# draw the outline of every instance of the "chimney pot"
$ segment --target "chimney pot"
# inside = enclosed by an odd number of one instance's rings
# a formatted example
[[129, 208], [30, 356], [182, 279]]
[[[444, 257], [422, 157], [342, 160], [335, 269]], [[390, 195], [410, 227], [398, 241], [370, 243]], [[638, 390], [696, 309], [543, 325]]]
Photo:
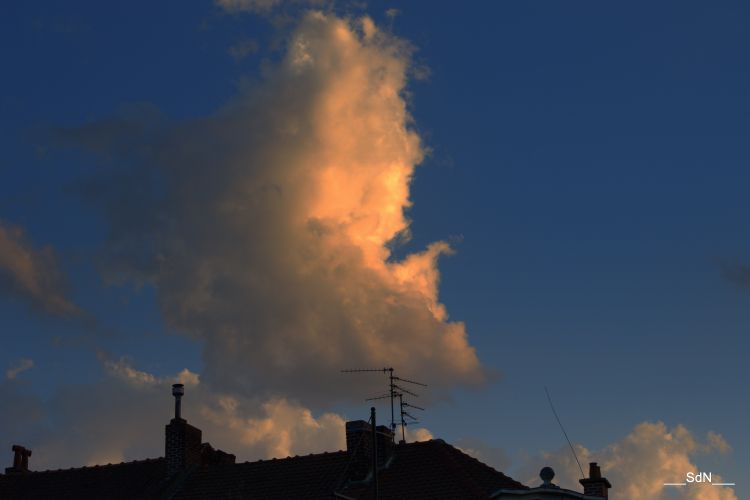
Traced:
[[172, 389], [172, 394], [175, 398], [175, 416], [165, 428], [165, 458], [167, 466], [167, 474], [170, 476], [191, 466], [200, 464], [202, 452], [202, 434], [201, 430], [187, 423], [187, 421], [181, 418], [180, 409], [181, 398], [184, 393], [184, 384], [173, 384]]
[[596, 462], [592, 462], [588, 465], [590, 465], [590, 469], [589, 476], [592, 479], [601, 479], [601, 473], [600, 468], [597, 464]]
[[609, 481], [601, 476], [601, 470], [596, 462], [591, 462], [589, 470], [589, 478], [579, 480], [580, 484], [584, 487], [584, 495], [599, 497], [606, 499], [608, 499], [608, 490], [612, 487]]
[[184, 394], [184, 385], [178, 383], [172, 385], [172, 394], [175, 398], [175, 419], [180, 420], [181, 418], [181, 398]]
[[12, 450], [14, 454], [13, 466], [5, 469], [6, 474], [21, 474], [29, 472], [28, 465], [28, 459], [32, 454], [32, 450], [26, 448], [20, 445], [13, 445]]

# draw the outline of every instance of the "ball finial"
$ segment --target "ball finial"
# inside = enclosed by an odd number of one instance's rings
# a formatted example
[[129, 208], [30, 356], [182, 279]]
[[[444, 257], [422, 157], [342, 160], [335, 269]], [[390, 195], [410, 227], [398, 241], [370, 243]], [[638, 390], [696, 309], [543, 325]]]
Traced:
[[545, 485], [547, 485], [551, 484], [552, 479], [554, 478], [555, 474], [554, 470], [550, 467], [546, 467], [542, 468], [539, 475]]

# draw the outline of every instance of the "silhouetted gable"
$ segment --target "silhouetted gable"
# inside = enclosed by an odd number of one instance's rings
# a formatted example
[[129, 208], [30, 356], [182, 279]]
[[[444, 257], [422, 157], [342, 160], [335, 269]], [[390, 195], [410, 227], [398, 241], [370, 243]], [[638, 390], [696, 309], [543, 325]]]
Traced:
[[[527, 489], [527, 487], [440, 440], [427, 441], [397, 445], [393, 459], [388, 466], [380, 472], [379, 483], [380, 499], [417, 499], [424, 498], [487, 499], [492, 493], [500, 488], [513, 489]], [[361, 500], [375, 498], [370, 484], [349, 486], [341, 491], [344, 495]]]

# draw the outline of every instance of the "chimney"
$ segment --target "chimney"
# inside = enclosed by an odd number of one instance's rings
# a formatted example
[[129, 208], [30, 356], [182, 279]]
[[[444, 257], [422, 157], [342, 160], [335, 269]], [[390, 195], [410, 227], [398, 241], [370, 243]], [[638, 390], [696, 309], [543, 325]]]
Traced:
[[28, 468], [28, 459], [32, 454], [32, 450], [31, 450], [19, 445], [13, 445], [12, 450], [14, 454], [13, 466], [5, 469], [6, 474], [24, 474], [30, 472]]
[[600, 468], [596, 462], [590, 462], [589, 478], [578, 480], [584, 486], [584, 495], [599, 497], [606, 499], [608, 499], [608, 491], [611, 487], [610, 483], [607, 479], [602, 477]]
[[175, 416], [166, 427], [165, 452], [165, 457], [168, 476], [171, 476], [190, 467], [201, 463], [202, 447], [202, 434], [201, 430], [188, 424], [186, 420], [181, 417], [181, 399], [184, 394], [184, 384], [173, 384], [172, 393], [175, 398]]
[[365, 479], [371, 468], [372, 444], [370, 425], [367, 421], [361, 420], [352, 421], [346, 422], [346, 434], [347, 452], [350, 458], [349, 474], [349, 479], [357, 481]]
[[[364, 480], [372, 470], [373, 444], [371, 423], [363, 420], [346, 422], [346, 435], [347, 451], [351, 459], [348, 478], [355, 481]], [[377, 459], [379, 468], [384, 467], [392, 455], [394, 447], [393, 440], [393, 432], [386, 426], [376, 426]]]
[[376, 428], [378, 450], [378, 463], [380, 467], [384, 467], [387, 464], [393, 453], [394, 447], [394, 432], [386, 426], [381, 425]]

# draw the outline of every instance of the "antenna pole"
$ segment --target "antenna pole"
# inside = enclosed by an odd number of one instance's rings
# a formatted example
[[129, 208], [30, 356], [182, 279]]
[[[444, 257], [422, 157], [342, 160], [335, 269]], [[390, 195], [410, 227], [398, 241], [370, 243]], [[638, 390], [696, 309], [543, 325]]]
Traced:
[[546, 386], [544, 386], [545, 392], [552, 411], [568, 443], [572, 453], [578, 465], [579, 469], [581, 473], [581, 478], [584, 479], [585, 475], [579, 460], [573, 446], [556, 412], [553, 404], [548, 390]]
[[[394, 407], [395, 388], [393, 372], [395, 370], [391, 367], [389, 368], [390, 390], [391, 414], [391, 428], [392, 434], [395, 434], [396, 426], [395, 422]], [[395, 438], [392, 439], [395, 441]]]
[[404, 393], [417, 397], [419, 395], [398, 385], [396, 381], [427, 387], [427, 384], [395, 376], [393, 367], [386, 367], [379, 369], [344, 369], [340, 371], [344, 373], [381, 372], [388, 375], [389, 390], [387, 394], [366, 399], [366, 401], [371, 401], [388, 398], [390, 399], [391, 411], [391, 417], [390, 428], [392, 441], [395, 445], [395, 435], [398, 424], [395, 418], [395, 398], [399, 397], [400, 415], [400, 422], [402, 429], [402, 441], [405, 441], [405, 427], [407, 423], [403, 417], [406, 416], [416, 420], [410, 415], [404, 411], [404, 407], [412, 407], [421, 410], [425, 409], [403, 402], [403, 397]]
[[375, 500], [378, 500], [379, 496], [378, 475], [378, 451], [376, 417], [376, 411], [375, 407], [371, 407], [371, 415], [372, 437], [372, 444], [373, 450], [372, 454], [373, 466], [373, 474], [374, 494]]
[[405, 442], [405, 428], [404, 413], [404, 409], [403, 396], [400, 392], [399, 394], [399, 398], [401, 418], [402, 441], [404, 444]]

